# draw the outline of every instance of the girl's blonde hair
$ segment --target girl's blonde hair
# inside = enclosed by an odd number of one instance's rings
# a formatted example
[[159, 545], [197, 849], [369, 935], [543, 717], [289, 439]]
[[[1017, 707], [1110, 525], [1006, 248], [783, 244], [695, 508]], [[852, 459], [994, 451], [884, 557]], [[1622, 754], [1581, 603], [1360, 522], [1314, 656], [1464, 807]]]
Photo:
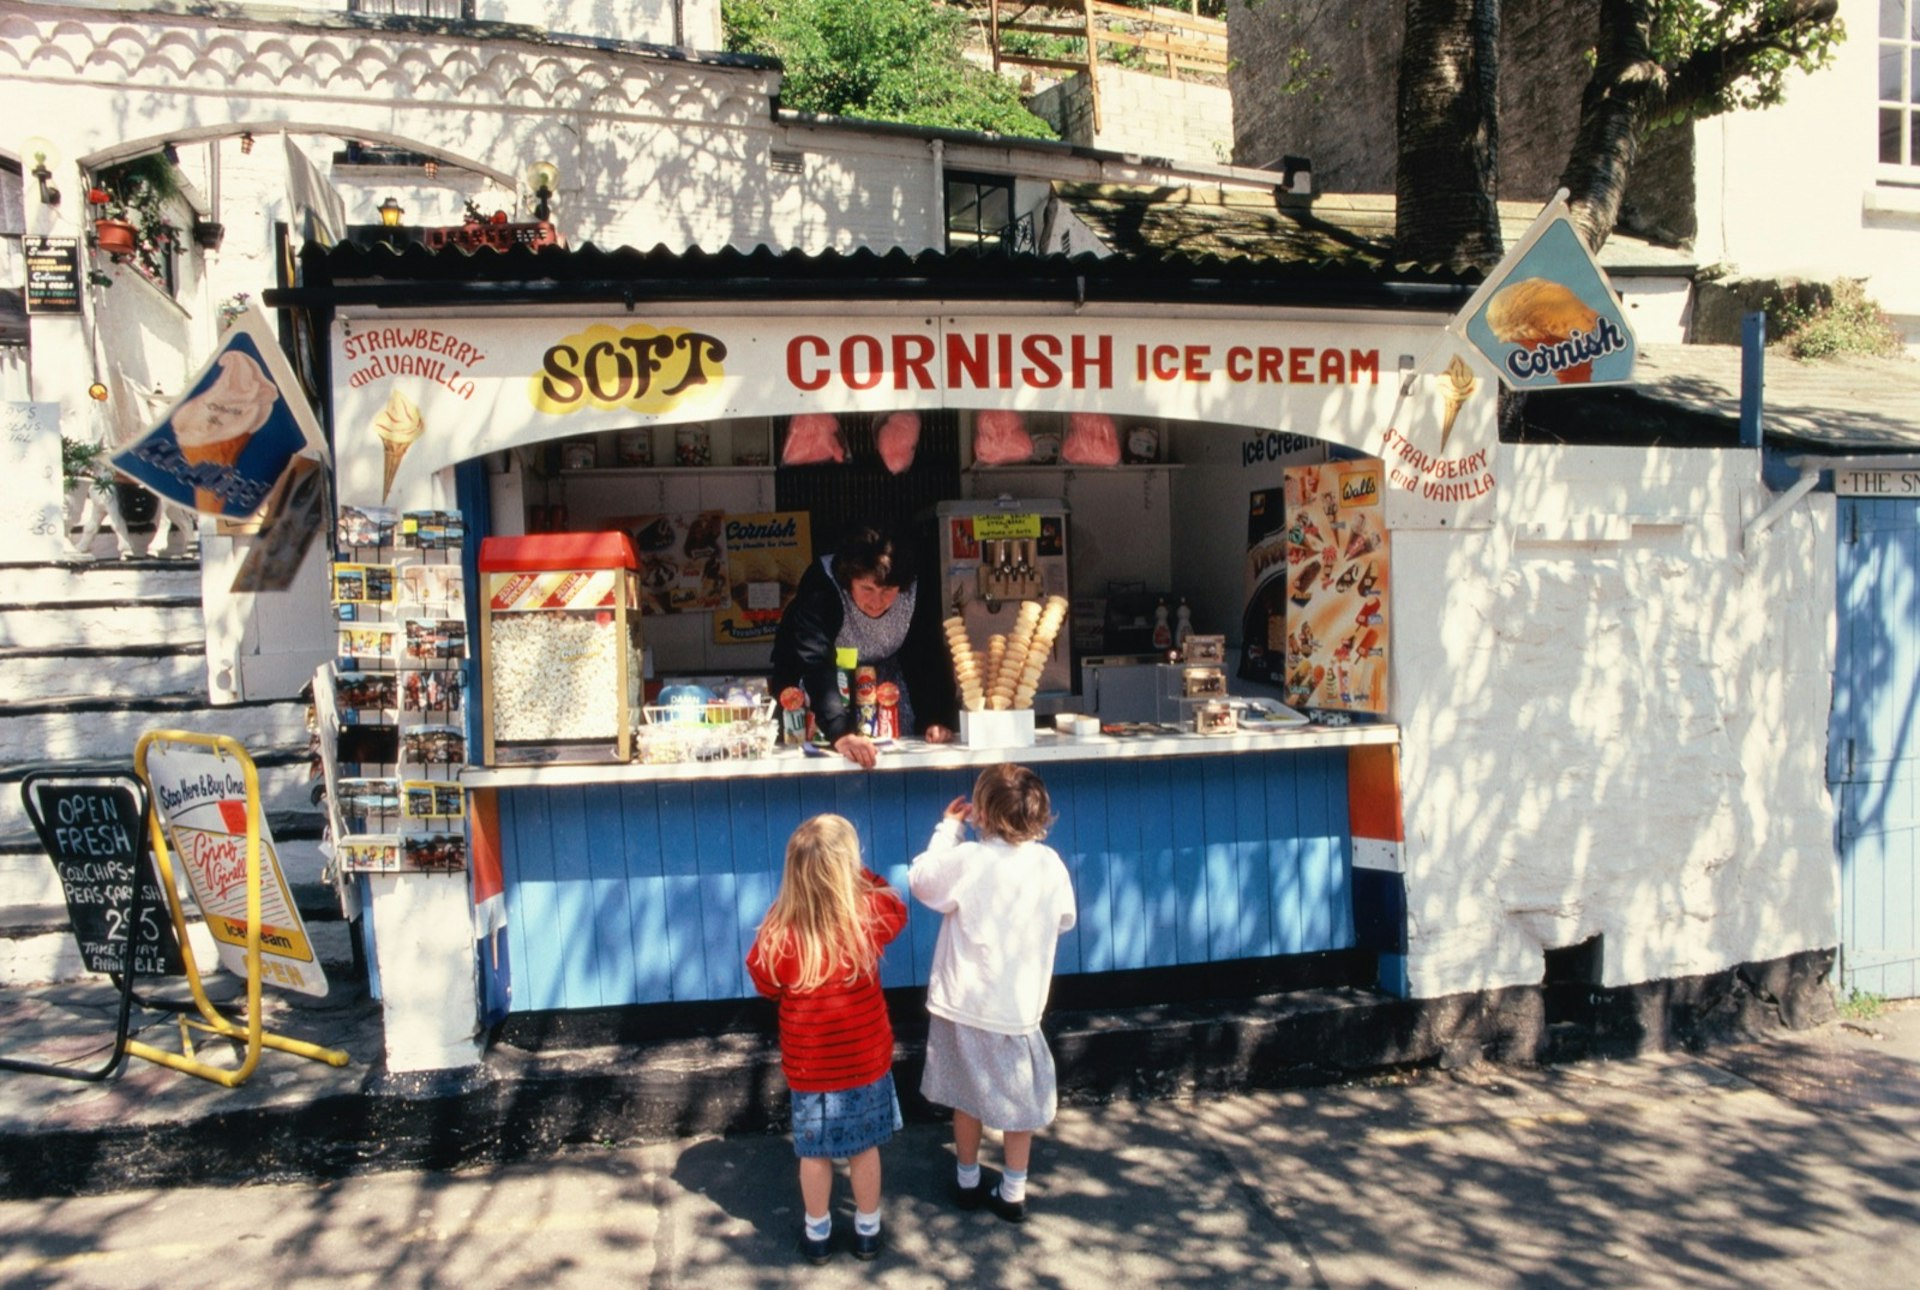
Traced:
[[796, 964], [796, 980], [777, 983], [789, 990], [803, 993], [821, 988], [837, 977], [850, 984], [874, 972], [880, 956], [869, 930], [876, 913], [866, 897], [857, 831], [848, 820], [833, 813], [809, 818], [794, 830], [787, 845], [783, 883], [757, 934], [763, 961], [771, 967], [791, 952]]
[[1053, 822], [1047, 790], [1039, 776], [1025, 766], [1003, 763], [985, 768], [977, 778], [972, 799], [971, 821], [977, 834], [1016, 844], [1045, 838]]

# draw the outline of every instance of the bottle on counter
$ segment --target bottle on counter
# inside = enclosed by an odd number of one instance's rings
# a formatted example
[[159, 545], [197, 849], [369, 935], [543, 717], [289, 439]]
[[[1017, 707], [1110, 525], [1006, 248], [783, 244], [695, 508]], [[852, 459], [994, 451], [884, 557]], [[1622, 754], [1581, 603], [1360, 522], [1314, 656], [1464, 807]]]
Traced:
[[1186, 598], [1182, 596], [1177, 609], [1174, 637], [1174, 647], [1183, 649], [1188, 639], [1193, 633], [1191, 610]]
[[1165, 599], [1163, 596], [1156, 605], [1151, 639], [1153, 648], [1157, 650], [1167, 650], [1173, 645], [1172, 630], [1169, 621], [1169, 610]]

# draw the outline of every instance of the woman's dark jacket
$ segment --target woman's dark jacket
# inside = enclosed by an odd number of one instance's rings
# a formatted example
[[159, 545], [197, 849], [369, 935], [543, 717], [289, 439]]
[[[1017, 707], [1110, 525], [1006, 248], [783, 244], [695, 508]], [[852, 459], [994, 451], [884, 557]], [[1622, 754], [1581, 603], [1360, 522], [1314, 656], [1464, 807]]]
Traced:
[[[771, 684], [776, 695], [789, 685], [803, 686], [819, 729], [830, 743], [855, 728], [850, 701], [840, 695], [834, 646], [847, 612], [839, 587], [818, 560], [807, 569], [780, 621], [773, 644]], [[909, 631], [895, 661], [906, 684], [916, 735], [935, 724], [952, 728], [958, 720], [953, 677], [941, 628], [938, 587], [921, 579]]]

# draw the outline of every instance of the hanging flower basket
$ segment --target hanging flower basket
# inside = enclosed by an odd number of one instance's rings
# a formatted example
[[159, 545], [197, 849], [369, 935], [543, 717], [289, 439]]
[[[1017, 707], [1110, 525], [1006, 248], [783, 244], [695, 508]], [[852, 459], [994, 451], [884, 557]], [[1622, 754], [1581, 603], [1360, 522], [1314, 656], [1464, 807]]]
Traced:
[[133, 254], [137, 245], [137, 237], [134, 225], [126, 220], [107, 218], [96, 220], [95, 227], [96, 245], [100, 251], [116, 256]]

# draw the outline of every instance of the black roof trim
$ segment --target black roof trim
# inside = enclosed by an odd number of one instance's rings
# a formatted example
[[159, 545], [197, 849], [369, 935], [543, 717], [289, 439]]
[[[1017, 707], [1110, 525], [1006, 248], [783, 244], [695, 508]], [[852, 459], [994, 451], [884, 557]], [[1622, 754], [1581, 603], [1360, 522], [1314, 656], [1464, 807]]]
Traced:
[[671, 300], [1021, 300], [1372, 308], [1452, 313], [1465, 303], [1479, 276], [1405, 268], [1386, 270], [1336, 261], [1312, 263], [1241, 258], [953, 255], [931, 251], [778, 252], [768, 248], [721, 251], [584, 247], [468, 251], [308, 244], [301, 254], [302, 286], [266, 292], [265, 303], [273, 307], [459, 307], [513, 303], [575, 305]]

